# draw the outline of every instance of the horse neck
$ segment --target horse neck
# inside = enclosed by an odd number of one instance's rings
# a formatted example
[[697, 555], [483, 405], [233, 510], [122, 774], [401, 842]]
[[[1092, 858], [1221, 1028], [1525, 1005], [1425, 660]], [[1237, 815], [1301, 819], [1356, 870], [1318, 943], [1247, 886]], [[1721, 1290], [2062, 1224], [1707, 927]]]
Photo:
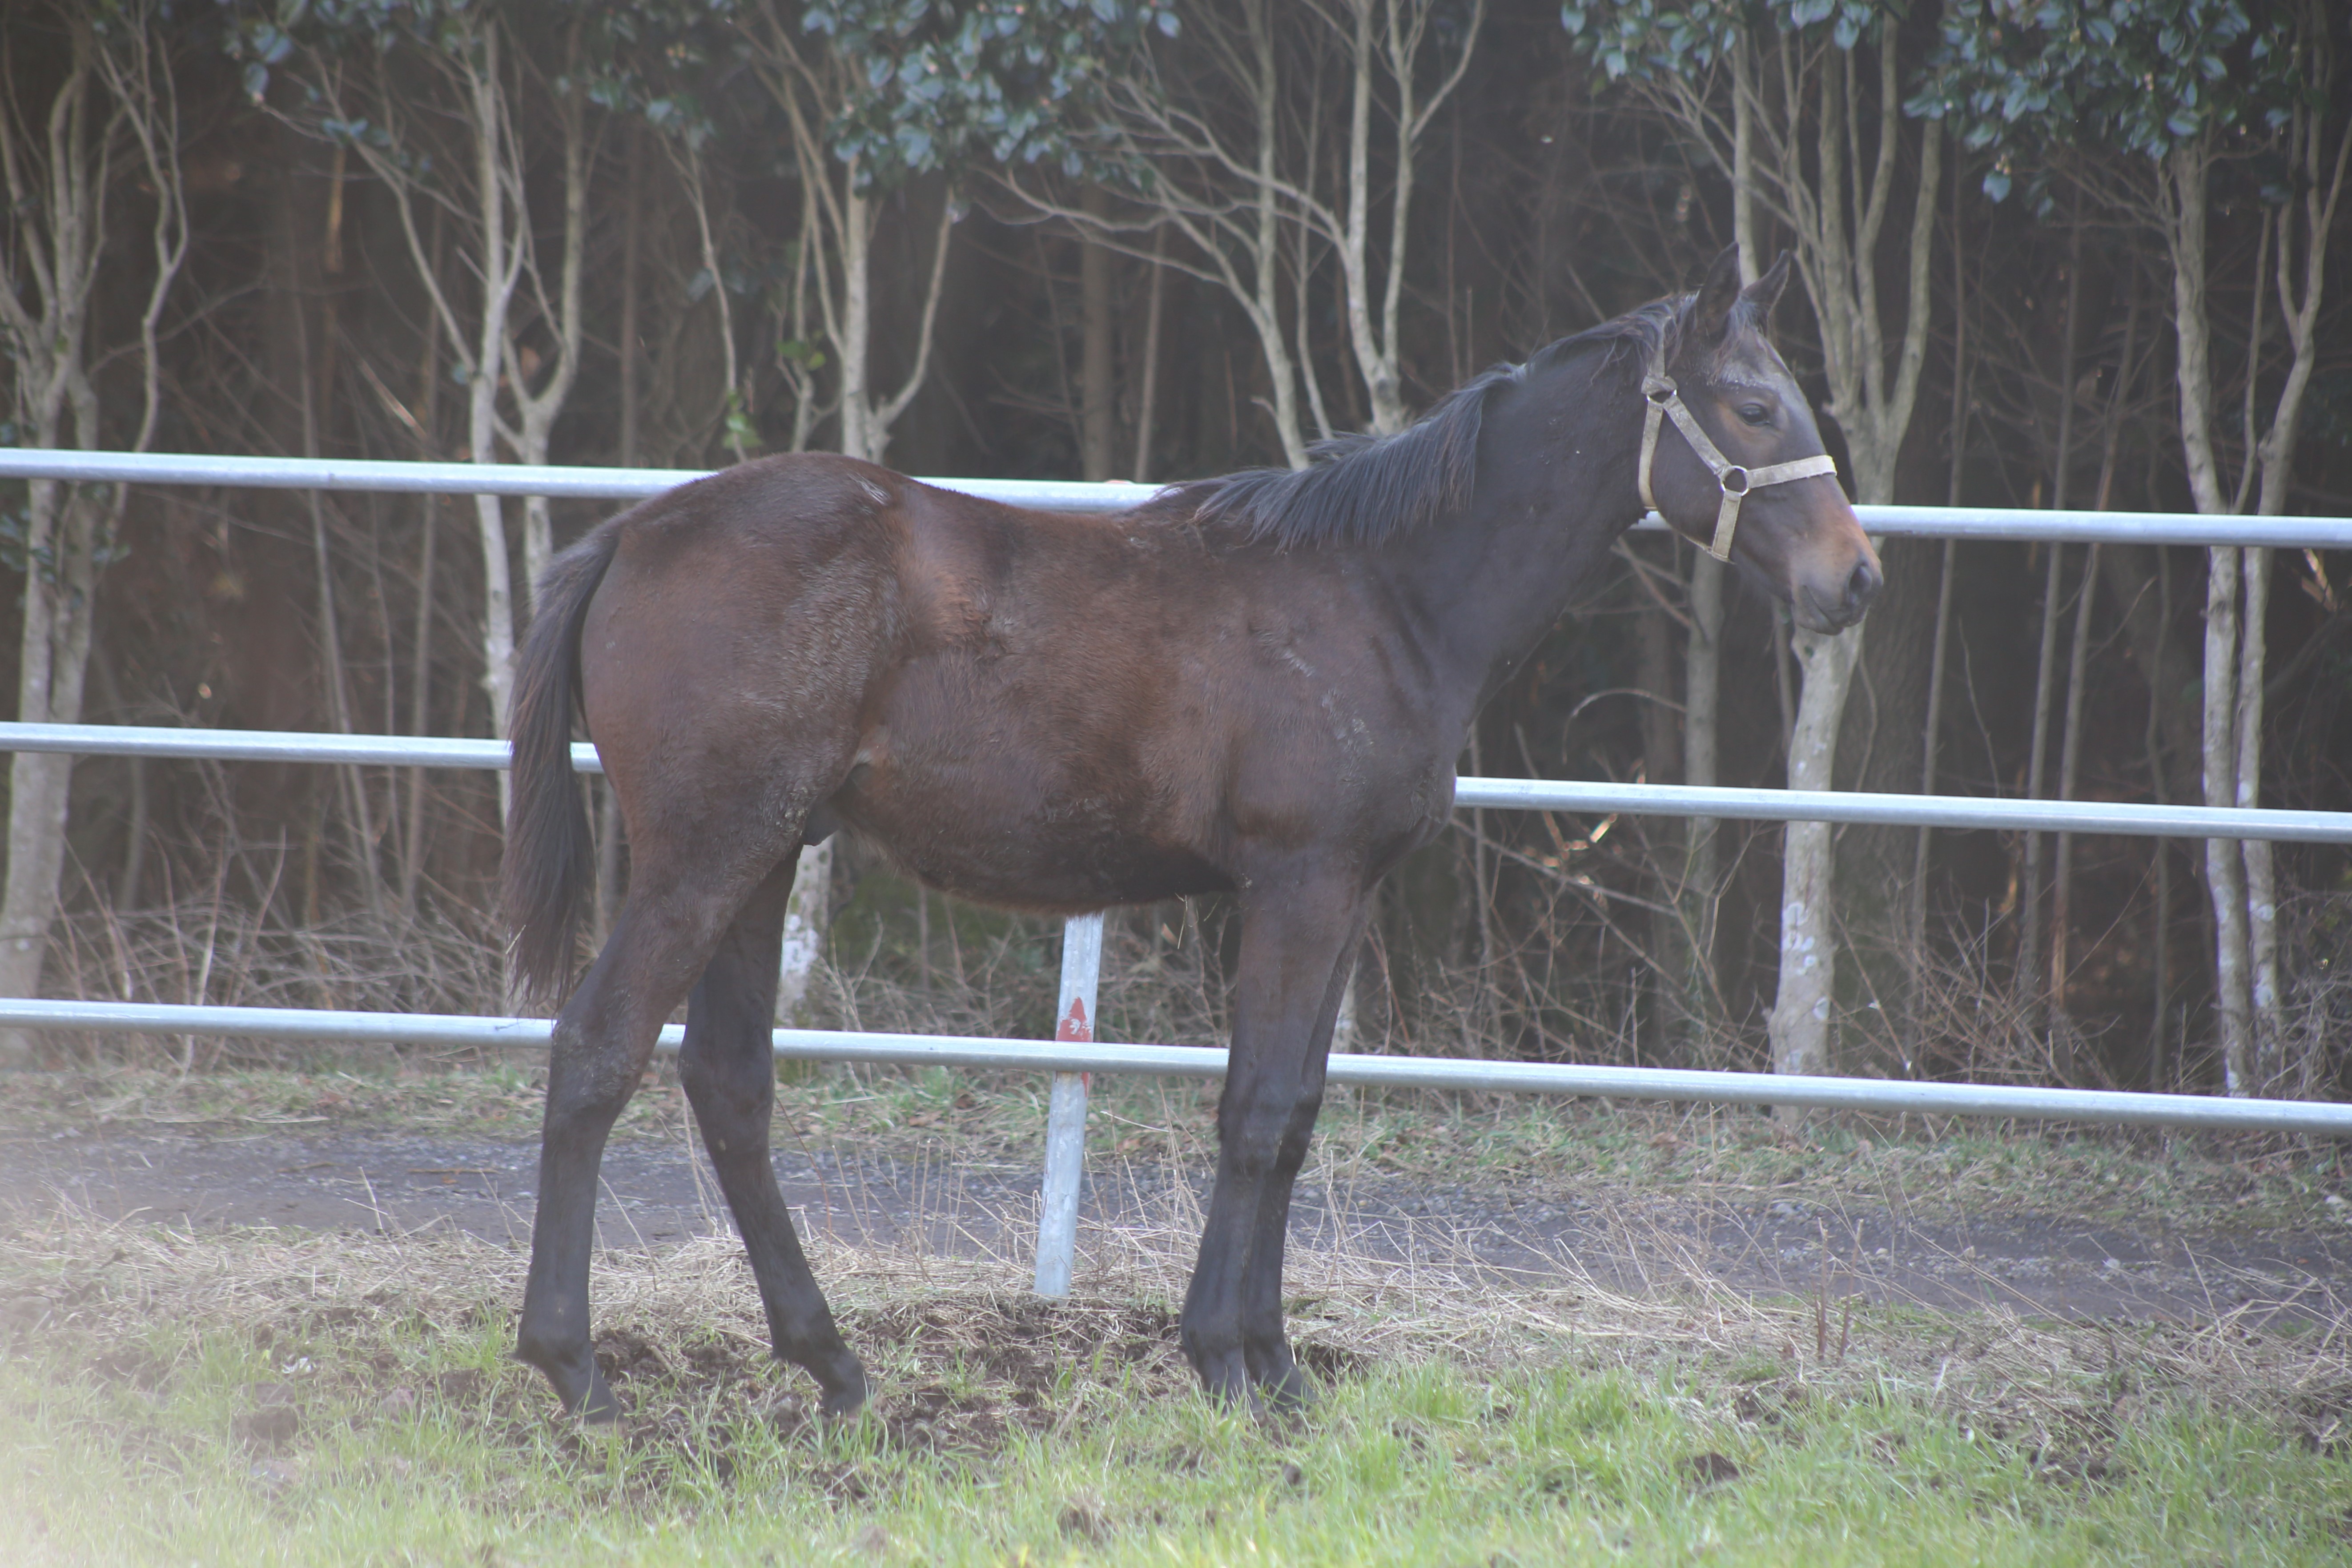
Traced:
[[1641, 515], [1636, 472], [1642, 416], [1637, 369], [1603, 363], [1598, 354], [1544, 370], [1496, 395], [1485, 414], [1474, 499], [1461, 515], [1398, 541], [1391, 551], [1399, 595], [1449, 685], [1467, 694], [1463, 722], [1526, 661], [1615, 542]]

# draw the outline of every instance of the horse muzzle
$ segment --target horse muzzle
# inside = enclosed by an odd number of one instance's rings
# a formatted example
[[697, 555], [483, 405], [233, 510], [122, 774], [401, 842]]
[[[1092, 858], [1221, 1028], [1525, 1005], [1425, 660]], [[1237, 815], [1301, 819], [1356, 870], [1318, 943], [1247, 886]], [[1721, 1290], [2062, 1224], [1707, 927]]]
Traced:
[[1839, 633], [1861, 621], [1883, 585], [1884, 576], [1878, 559], [1865, 539], [1859, 556], [1842, 578], [1814, 579], [1801, 576], [1792, 586], [1790, 600], [1794, 619], [1803, 629], [1823, 635]]

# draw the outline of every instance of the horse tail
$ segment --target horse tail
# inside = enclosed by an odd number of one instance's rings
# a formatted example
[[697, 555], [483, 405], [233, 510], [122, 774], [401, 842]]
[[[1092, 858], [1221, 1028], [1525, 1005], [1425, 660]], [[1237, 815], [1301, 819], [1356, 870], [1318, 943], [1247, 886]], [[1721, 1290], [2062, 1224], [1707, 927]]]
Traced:
[[571, 982], [579, 920], [594, 884], [594, 857], [590, 827], [571, 756], [572, 717], [579, 701], [578, 648], [586, 611], [617, 550], [619, 531], [608, 522], [556, 558], [542, 575], [534, 595], [537, 610], [518, 661], [511, 715], [510, 803], [502, 869], [504, 902], [515, 936], [515, 957], [526, 995], [547, 1004], [559, 1000]]

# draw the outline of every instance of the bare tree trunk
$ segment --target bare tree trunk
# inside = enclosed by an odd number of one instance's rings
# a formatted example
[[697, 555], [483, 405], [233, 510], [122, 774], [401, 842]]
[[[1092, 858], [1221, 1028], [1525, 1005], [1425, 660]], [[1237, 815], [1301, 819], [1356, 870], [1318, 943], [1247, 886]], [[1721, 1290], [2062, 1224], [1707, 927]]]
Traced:
[[[562, 230], [554, 299], [550, 299], [526, 205], [518, 205], [516, 242], [523, 271], [554, 341], [554, 363], [537, 389], [531, 385], [535, 367], [509, 331], [500, 344], [500, 359], [520, 426], [513, 442], [521, 463], [543, 466], [548, 460], [552, 430], [577, 381], [584, 336], [583, 297], [587, 205], [590, 179], [584, 85], [577, 70], [578, 25], [575, 20], [557, 83], [558, 109], [555, 119], [561, 139], [562, 179]], [[533, 596], [553, 554], [549, 498], [532, 495], [525, 500], [523, 555], [527, 595]], [[512, 180], [517, 188], [524, 184], [520, 147], [514, 147]]]
[[[1682, 757], [1684, 783], [1696, 788], [1719, 784], [1718, 753], [1721, 639], [1725, 613], [1725, 565], [1705, 551], [1693, 550], [1686, 590], [1689, 626], [1685, 644]], [[1721, 890], [1718, 820], [1694, 816], [1685, 827], [1685, 866], [1680, 912], [1692, 958], [1685, 993], [1694, 1047], [1704, 1052], [1717, 1017], [1714, 957]], [[1733, 217], [1739, 273], [1744, 287], [1761, 276], [1754, 215], [1757, 204], [1751, 49], [1744, 36], [1736, 43], [1732, 58], [1735, 132], [1732, 161]]]
[[[1188, 22], [1227, 84], [1249, 106], [1246, 145], [1235, 126], [1210, 121], [1167, 100], [1149, 68], [1120, 82], [1115, 130], [1129, 153], [1155, 168], [1156, 181], [1132, 198], [1148, 219], [1112, 219], [1066, 205], [1007, 175], [1005, 184], [1034, 208], [1117, 237], [1148, 227], [1174, 230], [1185, 246], [1165, 262], [1224, 289], [1249, 318], [1268, 373], [1267, 408], [1286, 462], [1297, 468], [1308, 459], [1298, 393], [1302, 378], [1318, 386], [1295, 342], [1306, 331], [1295, 310], [1286, 326], [1282, 306], [1284, 268], [1301, 290], [1298, 265], [1318, 240], [1331, 247], [1344, 280], [1342, 317], [1375, 433], [1401, 430], [1411, 419], [1403, 398], [1400, 331], [1417, 154], [1435, 114], [1462, 81], [1485, 16], [1485, 0], [1456, 9], [1442, 37], [1456, 58], [1434, 73], [1425, 60], [1435, 8], [1433, 0], [1356, 0], [1330, 8], [1285, 6], [1269, 0], [1244, 0], [1238, 6], [1196, 14]], [[1350, 75], [1345, 144], [1331, 160], [1344, 168], [1339, 196], [1326, 194], [1319, 98], [1310, 99], [1302, 130], [1286, 121], [1285, 83], [1316, 79], [1283, 51], [1276, 25], [1304, 16], [1343, 52]], [[1370, 142], [1383, 115], [1392, 140], [1386, 167], [1374, 163]], [[1387, 200], [1385, 235], [1375, 243], [1375, 211]]]
[[[2063, 606], [2063, 544], [2053, 542], [2044, 544], [2045, 577], [2024, 795], [2036, 800], [2042, 797], [2054, 683], [2058, 630]], [[2039, 1016], [2035, 1001], [2043, 949], [2042, 904], [2042, 836], [2038, 832], [2027, 832], [2018, 892], [2019, 938], [2012, 983], [2030, 1016]]]
[[[2072, 834], [2056, 835], [2051, 912], [2050, 964], [2047, 993], [2054, 1069], [2063, 1083], [2079, 1081], [2072, 1045], [2074, 1035], [2067, 1014], [2072, 877]], [[2089, 544], [2075, 607], [2059, 775], [2058, 799], [2068, 802], [2075, 798], [2091, 622], [2095, 598], [2099, 543]]]
[[[1798, 232], [1798, 268], [1822, 326], [1832, 412], [1849, 437], [1857, 500], [1868, 505], [1893, 500], [1896, 458], [1915, 405], [1930, 310], [1929, 261], [1941, 163], [1940, 126], [1921, 122], [1906, 255], [1906, 299], [1889, 378], [1888, 335], [1878, 296], [1876, 256], [1902, 153], [1894, 28], [1888, 27], [1877, 41], [1876, 142], [1865, 173], [1855, 129], [1864, 108], [1855, 79], [1863, 50], [1824, 50], [1812, 93], [1801, 89], [1795, 39], [1776, 45], [1782, 75], [1781, 123], [1773, 129], [1779, 195]], [[1784, 834], [1779, 990], [1768, 1026], [1776, 1071], [1829, 1071], [1836, 955], [1832, 834], [1825, 823], [1790, 823]], [[1837, 733], [1863, 643], [1858, 626], [1837, 637], [1796, 632], [1792, 645], [1805, 674], [1790, 742], [1789, 786], [1832, 788]], [[1808, 162], [1801, 143], [1810, 128], [1815, 155]]]
[[1133, 480], [1139, 484], [1150, 481], [1157, 400], [1166, 269], [1163, 264], [1164, 233], [1156, 234], [1150, 269], [1144, 343], [1139, 372]]
[[[508, 230], [509, 206], [499, 179], [506, 114], [499, 76], [499, 31], [494, 25], [481, 28], [479, 60], [468, 60], [465, 86], [473, 142], [482, 306], [469, 366], [467, 440], [470, 461], [484, 465], [497, 464], [499, 369], [503, 360], [509, 311], [520, 258]], [[510, 569], [501, 499], [481, 494], [474, 499], [484, 570], [483, 685], [488, 699], [494, 736], [503, 740], [509, 733], [516, 631]], [[510, 806], [510, 780], [503, 769], [499, 774], [501, 821]]]
[[[2273, 284], [2293, 356], [2267, 431], [2257, 447], [2261, 476], [2258, 507], [2263, 513], [2282, 513], [2288, 504], [2302, 405], [2317, 363], [2316, 328], [2326, 277], [2326, 258], [2352, 156], [2352, 117], [2348, 117], [2336, 145], [2331, 172], [2326, 137], [2328, 111], [2342, 98], [2330, 80], [2322, 80], [2320, 92], [2306, 96], [2294, 111], [2288, 138], [2288, 163], [2297, 170], [2297, 195], [2281, 211]], [[2276, 927], [2277, 887], [2272, 844], [2250, 840], [2244, 847], [2250, 900], [2250, 939], [2255, 1014], [2265, 1039], [2266, 1072], [2281, 1076], [2296, 1067], [2282, 1059], [2286, 1038]], [[2240, 674], [2238, 795], [2241, 805], [2258, 805], [2266, 613], [2271, 571], [2271, 551], [2260, 549], [2248, 552], [2246, 578], [2247, 626]], [[2333, 58], [2328, 51], [2313, 51], [2314, 68], [2333, 71]], [[2298, 280], [2294, 263], [2297, 222], [2301, 224], [2302, 276]]]
[[[434, 589], [439, 517], [439, 496], [423, 496], [417, 575], [417, 599], [412, 643], [409, 732], [421, 737], [427, 733], [430, 721], [429, 689], [432, 632], [436, 598]], [[400, 907], [404, 921], [414, 921], [424, 862], [425, 768], [412, 768], [408, 772], [400, 871]]]
[[1732, 179], [1734, 237], [1743, 287], [1760, 277], [1761, 259], [1756, 229], [1757, 178], [1755, 139], [1758, 85], [1753, 45], [1744, 31], [1736, 38], [1728, 60], [1731, 71], [1734, 121], [1731, 171]]
[[779, 1024], [788, 1027], [807, 1026], [811, 1020], [811, 985], [829, 923], [833, 845], [830, 840], [801, 850], [794, 884], [787, 907], [774, 1016]]
[[[2173, 268], [2176, 365], [2181, 432], [2191, 489], [2200, 511], [2212, 516], [2232, 510], [2213, 447], [2206, 247], [2207, 193], [2211, 151], [2202, 140], [2179, 144], [2168, 154], [2158, 172], [2159, 209]], [[2236, 546], [2209, 548], [2201, 747], [2204, 804], [2225, 808], [2236, 805], [2238, 636], [2242, 552]], [[2242, 854], [2233, 839], [2206, 840], [2207, 883], [2214, 921], [2216, 1001], [2221, 1026], [2225, 1091], [2236, 1097], [2253, 1093], [2253, 1012]]]
[[[2242, 507], [2260, 475], [2260, 503], [2266, 510], [2284, 505], [2303, 402], [2315, 360], [2315, 327], [2324, 287], [2326, 252], [2352, 150], [2352, 122], [2347, 122], [2330, 169], [2324, 135], [2332, 101], [2324, 90], [2296, 109], [2287, 148], [2302, 188], [2297, 197], [2263, 219], [2263, 256], [2276, 237], [2274, 275], [2255, 282], [2255, 328], [2249, 335], [2247, 434], [2253, 450], [2234, 488], [2225, 482], [2215, 445], [2207, 263], [2208, 187], [2214, 152], [2204, 139], [2177, 144], [2157, 169], [2157, 210], [2172, 264], [2179, 425], [2191, 490], [2200, 512], [2219, 515]], [[2201, 742], [2206, 805], [2234, 807], [2258, 800], [2264, 632], [2270, 570], [2266, 552], [2221, 547], [2210, 550]], [[2232, 1094], [2255, 1094], [2273, 1068], [2270, 1042], [2280, 1037], [2274, 874], [2268, 848], [2216, 839], [2207, 843], [2208, 884], [2215, 917], [2215, 968], [2226, 1089]], [[2266, 430], [2256, 440], [2252, 383], [2260, 367], [2263, 305], [2274, 289], [2293, 355]]]
[[[2245, 877], [2249, 1003], [2252, 1032], [2251, 1069], [2254, 1093], [2270, 1093], [2283, 1068], [2285, 1034], [2277, 933], [2277, 894], [2272, 845], [2266, 840], [2246, 840], [2240, 847]], [[2260, 805], [2261, 735], [2264, 700], [2265, 633], [2273, 552], [2267, 548], [2249, 547], [2242, 552], [2242, 588], [2243, 602], [2231, 742], [2235, 752], [2231, 803], [2243, 809]]]
[[[1909, 972], [1901, 1042], [1902, 1066], [1906, 1076], [1917, 1075], [1927, 951], [1927, 883], [1931, 831], [1923, 826], [1916, 832], [1913, 867], [1908, 889], [1904, 936]], [[1926, 717], [1923, 729], [1919, 794], [1934, 795], [1937, 782], [1944, 679], [1950, 626], [1957, 542], [1948, 538], [1943, 543], [1929, 670]], [[1958, 489], [1957, 462], [1951, 489]]]
[[[1685, 923], [1684, 911], [1690, 901], [1687, 868], [1652, 855], [1661, 886], [1650, 920], [1655, 993], [1649, 1026], [1651, 1060], [1661, 1065], [1697, 1065], [1681, 1048], [1692, 1041], [1685, 1000], [1698, 987], [1694, 984], [1693, 930]], [[1653, 784], [1673, 783], [1684, 773], [1679, 717], [1675, 710], [1674, 620], [1661, 605], [1653, 604], [1639, 611], [1635, 619], [1638, 658], [1635, 684], [1643, 693], [1641, 723], [1644, 777]], [[1666, 540], [1664, 564], [1671, 571], [1675, 542]]]
[[[1968, 279], [1960, 170], [1957, 163], [1953, 174], [1951, 218], [1953, 255], [1954, 334], [1948, 434], [1948, 507], [1959, 505], [1968, 424]], [[1918, 1073], [1928, 947], [1927, 891], [1932, 829], [1923, 825], [1916, 829], [1903, 936], [1908, 971], [1901, 1040], [1902, 1067], [1908, 1077]], [[1919, 794], [1935, 794], [1939, 748], [1944, 676], [1948, 643], [1957, 541], [1946, 539], [1939, 565], [1937, 612], [1929, 662], [1927, 710], [1923, 730]]]
[[[429, 732], [431, 646], [437, 596], [435, 588], [441, 497], [429, 494], [420, 497], [419, 552], [411, 654], [409, 732], [419, 737]], [[413, 921], [417, 912], [417, 898], [425, 860], [425, 809], [429, 769], [419, 767], [407, 770], [401, 844], [399, 899], [403, 921]], [[442, 333], [427, 323], [417, 369], [415, 429], [420, 460], [439, 459], [440, 404]], [[436, 273], [446, 258], [444, 216], [436, 209], [432, 225], [429, 257]]]
[[[310, 507], [320, 614], [320, 642], [325, 667], [321, 676], [328, 689], [330, 713], [338, 733], [354, 733], [348, 682], [341, 646], [340, 619], [333, 580], [332, 559], [323, 509], [313, 490]], [[374, 855], [375, 833], [365, 776], [359, 767], [339, 767], [354, 871], [371, 910], [382, 913], [382, 879]]]
[[[142, 889], [145, 855], [151, 826], [151, 792], [144, 759], [127, 758], [131, 796], [124, 828], [124, 854], [113, 891], [113, 906], [117, 912], [135, 909]], [[96, 649], [89, 668], [110, 722], [131, 722], [141, 716], [131, 710], [114, 674], [112, 663], [101, 643]]]
[[[142, 403], [129, 450], [144, 450], [153, 436], [159, 405], [158, 321], [187, 247], [187, 221], [178, 154], [176, 83], [160, 36], [142, 12], [100, 34], [79, 8], [56, 6], [70, 50], [63, 79], [43, 84], [47, 104], [26, 105], [21, 72], [0, 84], [0, 171], [11, 209], [11, 245], [0, 247], [0, 342], [9, 354], [16, 439], [34, 447], [58, 447], [69, 425], [74, 446], [93, 449], [106, 444], [93, 366], [115, 352], [133, 354], [142, 377]], [[28, 722], [78, 722], [81, 714], [101, 563], [128, 493], [37, 479], [27, 484], [22, 542], [26, 564], [20, 639], [17, 720]], [[70, 756], [17, 752], [11, 761], [5, 882], [0, 886], [0, 995], [37, 995], [58, 904], [73, 762]], [[108, 203], [118, 184], [114, 159], [127, 146], [154, 203], [147, 246], [152, 270], [133, 346], [98, 340], [103, 322], [93, 307], [100, 268], [108, 256]], [[0, 1031], [0, 1066], [28, 1060], [34, 1042], [29, 1032]]]
[[[717, 332], [721, 354], [723, 389], [716, 412], [723, 439], [737, 462], [746, 460], [752, 430], [740, 375], [731, 307], [714, 228], [699, 146], [690, 141], [672, 150], [674, 160], [685, 176], [688, 203], [695, 219], [704, 273], [712, 280], [709, 294], [718, 317]], [[803, 240], [803, 256], [811, 241]], [[708, 439], [698, 434], [697, 446]]]
[[[2065, 300], [2058, 382], [2060, 415], [2049, 504], [2055, 510], [2066, 509], [2073, 450], [2075, 370], [2081, 280], [2082, 227], [2078, 195], [2070, 228]], [[2055, 669], [2056, 645], [2062, 607], [2063, 544], [2049, 543], [2026, 797], [2042, 799]], [[2031, 1017], [2038, 1018], [2044, 946], [2043, 907], [2043, 835], [2031, 830], [2026, 834], [2024, 865], [2021, 889], [2021, 940], [2015, 973], [2021, 1001]]]
[[[330, 719], [338, 733], [352, 734], [355, 729], [341, 633], [341, 624], [324, 499], [314, 489], [303, 492], [310, 528], [319, 616], [318, 637]], [[309, 335], [310, 315], [306, 306], [295, 311], [300, 346], [302, 456], [315, 459], [322, 455], [320, 429], [331, 420], [338, 331], [334, 295], [323, 292], [320, 304], [325, 315], [315, 357]], [[348, 835], [351, 866], [372, 912], [383, 912], [383, 884], [376, 858], [373, 811], [363, 771], [354, 765], [333, 769], [342, 803], [341, 826]], [[342, 158], [338, 155], [329, 215], [331, 242], [340, 221], [339, 203]], [[330, 243], [330, 263], [337, 247]]]
[[[1686, 596], [1690, 626], [1685, 647], [1683, 782], [1694, 787], [1716, 787], [1719, 783], [1718, 759], [1721, 637], [1725, 616], [1723, 565], [1704, 550], [1694, 550]], [[1718, 1016], [1714, 954], [1721, 893], [1719, 823], [1714, 818], [1694, 817], [1689, 819], [1685, 837], [1685, 871], [1680, 910], [1692, 961], [1685, 993], [1694, 1046], [1705, 1048]]]
[[[2154, 844], [2156, 894], [2153, 912], [2152, 1025], [2148, 1051], [2150, 1089], [2166, 1092], [2171, 1080], [2168, 1068], [2166, 1016], [2170, 999], [2171, 858], [2169, 840], [2156, 837]], [[2148, 662], [2150, 692], [2144, 735], [2153, 801], [2160, 805], [2169, 800], [2162, 742], [2164, 696], [2159, 662]], [[2158, 626], [2168, 627], [2172, 614], [2170, 557], [2159, 548], [2157, 578]]]
[[[510, 567], [508, 555], [508, 541], [499, 498], [492, 496], [475, 497], [477, 523], [484, 567], [483, 688], [488, 699], [493, 735], [503, 740], [507, 734], [511, 699], [515, 632]], [[502, 770], [499, 775], [500, 813], [502, 821], [511, 802], [508, 776]], [[496, 459], [476, 456], [475, 462], [488, 462]]]
[[[96, 584], [95, 547], [106, 516], [101, 501], [53, 482], [37, 480], [29, 483], [25, 531], [28, 560], [37, 563], [45, 554], [55, 563], [54, 573], [28, 570], [19, 682], [18, 721], [68, 723], [79, 721]], [[47, 934], [58, 909], [73, 758], [63, 755], [19, 752], [11, 760], [7, 879], [0, 898], [0, 995], [37, 995], [47, 958]], [[28, 1059], [34, 1037], [24, 1031], [0, 1031], [0, 1066]], [[97, 445], [93, 427], [75, 443], [86, 448]]]
[[[1085, 479], [1098, 482], [1112, 479], [1116, 463], [1117, 411], [1115, 358], [1113, 252], [1097, 238], [1083, 233], [1080, 237], [1082, 346], [1081, 382], [1081, 467]], [[1108, 195], [1097, 186], [1088, 186], [1084, 200], [1090, 210], [1108, 215]]]
[[[2063, 1082], [2078, 1079], [2071, 1052], [2075, 1036], [2067, 1010], [2073, 870], [2073, 835], [2061, 832], [2055, 845], [2048, 1000], [2051, 1011], [2053, 1065]], [[2087, 548], [2076, 605], [2060, 771], [2060, 800], [2075, 799], [2090, 626], [2101, 570], [2102, 546], [2095, 542]], [[2137, 335], [2139, 301], [2136, 269], [2131, 279], [2122, 352], [2103, 425], [2099, 474], [2093, 502], [2094, 510], [2105, 510], [2110, 501], [2121, 429], [2124, 398], [2133, 378]], [[2072, 380], [2066, 393], [2072, 402]]]
[[[368, 121], [368, 136], [334, 135], [362, 160], [394, 205], [411, 261], [433, 321], [467, 387], [465, 451], [473, 464], [497, 464], [500, 438], [520, 439], [501, 426], [498, 405], [514, 292], [525, 268], [530, 238], [519, 161], [522, 157], [506, 89], [502, 30], [494, 13], [452, 15], [453, 34], [423, 58], [444, 81], [449, 96], [423, 108], [462, 124], [467, 155], [441, 171], [458, 189], [428, 192], [415, 136], [406, 128], [414, 89], [394, 84], [382, 52], [371, 57], [373, 84], [362, 104], [348, 101], [345, 58], [306, 54], [300, 70], [319, 112], [343, 126]], [[507, 533], [499, 497], [478, 494], [473, 500], [484, 573], [482, 679], [495, 736], [506, 737], [510, 706], [516, 626]], [[469, 321], [445, 277], [438, 217], [429, 244], [416, 210], [420, 200], [461, 226], [459, 276], [478, 290], [478, 311]], [[499, 784], [502, 820], [510, 799], [509, 777], [501, 770]]]
[[1278, 289], [1282, 247], [1276, 188], [1278, 80], [1269, 0], [1245, 0], [1255, 71], [1251, 83], [1256, 134], [1253, 225], [1250, 238], [1253, 285], [1246, 300], [1258, 331], [1269, 373], [1275, 422], [1287, 464], [1296, 469], [1306, 467], [1308, 460], [1297, 408], [1297, 371], [1283, 341]]
[[646, 152], [645, 132], [634, 124], [629, 128], [623, 216], [624, 222], [619, 334], [617, 345], [619, 414], [617, 462], [625, 468], [640, 464], [642, 334], [641, 315], [643, 228], [646, 221], [644, 195]]
[[[1785, 832], [1779, 983], [1768, 1026], [1775, 1072], [1814, 1075], [1829, 1072], [1830, 1018], [1834, 1004], [1833, 926], [1830, 904], [1833, 881], [1833, 844], [1831, 824], [1790, 823]], [[1827, 789], [1832, 784], [1843, 701], [1861, 649], [1860, 627], [1832, 637], [1797, 629], [1791, 642], [1803, 674], [1803, 689], [1790, 742], [1787, 783], [1790, 789]], [[1819, 691], [1834, 690], [1842, 700], [1832, 702], [1817, 697]]]
[[[2242, 860], [2235, 840], [2208, 839], [2207, 878], [2216, 921], [2216, 980], [2222, 1036], [2225, 1089], [2234, 1097], [2252, 1094], [2252, 1000], [2248, 952], [2247, 914]], [[2209, 549], [2203, 744], [2205, 804], [2226, 808], [2236, 805], [2235, 691], [2241, 551], [2234, 546]]]
[[1356, 1052], [1360, 1043], [1358, 1039], [1359, 986], [1363, 966], [1360, 961], [1362, 944], [1360, 941], [1356, 955], [1349, 960], [1350, 967], [1335, 1019], [1329, 1051], [1338, 1055]]

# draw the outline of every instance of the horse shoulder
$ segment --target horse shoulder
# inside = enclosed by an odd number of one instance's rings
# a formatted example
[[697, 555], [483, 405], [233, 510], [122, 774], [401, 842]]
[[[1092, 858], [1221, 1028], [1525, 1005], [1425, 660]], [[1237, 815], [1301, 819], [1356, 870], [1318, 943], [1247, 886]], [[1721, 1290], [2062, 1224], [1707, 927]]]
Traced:
[[910, 628], [924, 642], [1020, 641], [1050, 630], [1057, 634], [1106, 617], [1124, 618], [1171, 591], [1169, 553], [1152, 533], [1117, 516], [1031, 512], [912, 482], [885, 521]]

